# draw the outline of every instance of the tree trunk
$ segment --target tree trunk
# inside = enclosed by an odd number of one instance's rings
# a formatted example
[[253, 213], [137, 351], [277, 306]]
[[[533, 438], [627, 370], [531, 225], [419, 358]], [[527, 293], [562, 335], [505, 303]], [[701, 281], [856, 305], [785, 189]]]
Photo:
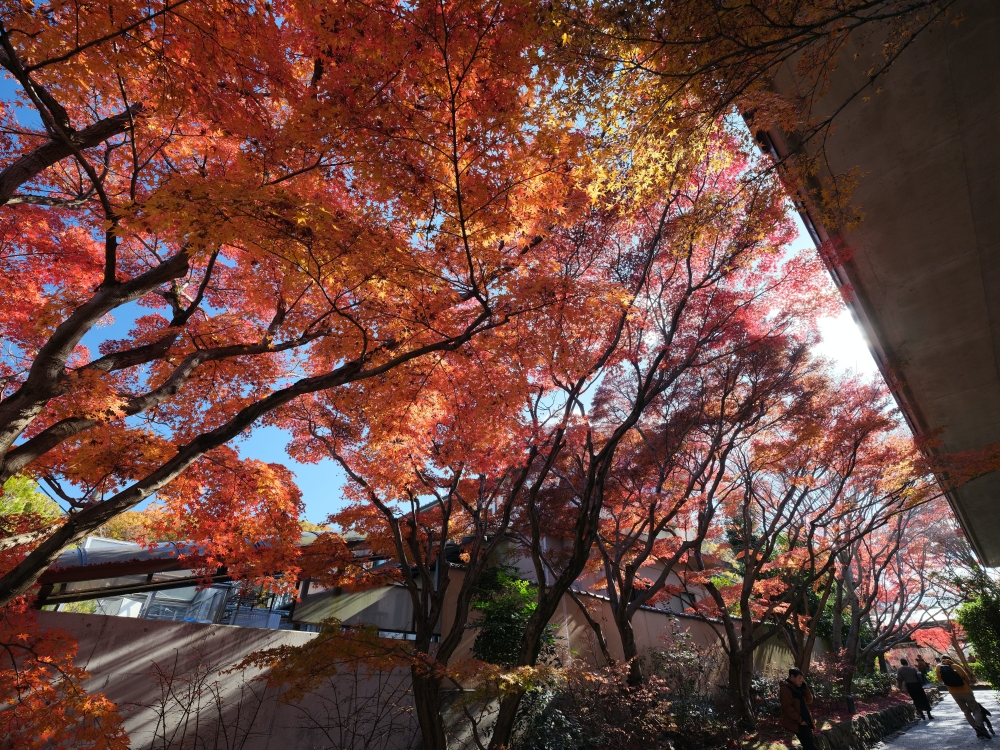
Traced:
[[796, 665], [804, 674], [808, 675], [810, 669], [812, 656], [818, 634], [818, 622], [827, 605], [834, 581], [833, 571], [831, 570], [821, 599], [809, 622], [809, 627], [800, 652], [797, 656]]
[[834, 653], [838, 655], [843, 646], [843, 610], [844, 606], [843, 597], [843, 590], [840, 579], [836, 579], [836, 596], [833, 608], [832, 645]]
[[577, 593], [571, 587], [567, 592], [578, 606], [581, 612], [590, 626], [594, 634], [601, 652], [608, 666], [613, 665], [615, 661], [610, 652], [600, 623], [595, 620]]
[[756, 718], [752, 701], [751, 688], [753, 672], [752, 654], [747, 654], [743, 651], [731, 653], [729, 668], [729, 692], [731, 701], [739, 726], [748, 731], [756, 730]]
[[948, 629], [951, 636], [952, 645], [956, 652], [966, 672], [971, 673], [966, 657], [957, 638], [956, 629], [953, 624], [949, 623]]
[[411, 671], [414, 704], [421, 732], [423, 750], [447, 750], [447, 741], [440, 703], [440, 678], [427, 675], [424, 670], [413, 667]]
[[501, 700], [489, 747], [489, 750], [500, 750], [509, 746], [523, 692], [512, 692]]
[[628, 683], [634, 686], [642, 683], [644, 677], [639, 657], [633, 628], [625, 606], [625, 613], [621, 616], [616, 616], [616, 621], [622, 644], [624, 661], [629, 663], [629, 672]]
[[[521, 650], [516, 665], [535, 665], [540, 650], [542, 638], [557, 604], [560, 599], [552, 596], [544, 603], [549, 606], [543, 609], [541, 601], [526, 626], [521, 643]], [[501, 700], [489, 747], [490, 750], [498, 750], [509, 746], [523, 692], [519, 690], [512, 690]]]
[[807, 638], [796, 661], [796, 667], [801, 670], [804, 674], [808, 675], [811, 665], [811, 660], [815, 645], [816, 636], [815, 632]]
[[865, 675], [869, 676], [875, 674], [876, 656], [874, 653], [864, 653], [863, 658], [858, 661], [860, 662], [858, 671]]
[[855, 671], [853, 667], [852, 667], [844, 671], [842, 682], [842, 686], [849, 710], [853, 715], [855, 708], [853, 696], [853, 682]]
[[856, 643], [852, 645], [852, 639], [849, 639], [848, 644], [841, 662], [841, 678], [844, 696], [853, 696], [853, 680], [857, 667], [857, 647]]
[[852, 700], [853, 692], [853, 679], [858, 666], [858, 660], [861, 655], [860, 641], [863, 614], [860, 610], [860, 604], [856, 595], [856, 590], [852, 579], [848, 577], [845, 581], [846, 604], [850, 607], [850, 623], [848, 635], [841, 662], [843, 672], [842, 679], [844, 695], [848, 697], [849, 708], [853, 706]]
[[792, 654], [795, 666], [801, 669], [800, 662], [803, 656], [804, 650], [800, 631], [795, 627], [786, 623], [785, 627], [781, 629], [781, 633]]

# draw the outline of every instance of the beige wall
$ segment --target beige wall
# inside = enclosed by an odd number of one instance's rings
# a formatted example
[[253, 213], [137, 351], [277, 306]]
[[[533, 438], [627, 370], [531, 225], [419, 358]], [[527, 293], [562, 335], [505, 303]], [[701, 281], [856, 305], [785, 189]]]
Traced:
[[[278, 701], [279, 692], [253, 679], [261, 674], [253, 668], [244, 673], [224, 673], [253, 651], [284, 645], [301, 645], [316, 636], [310, 633], [57, 612], [39, 612], [40, 625], [68, 630], [79, 642], [77, 664], [92, 673], [87, 689], [102, 692], [119, 706], [133, 749], [196, 747], [200, 750], [315, 750], [322, 748], [381, 750], [410, 750], [418, 735], [407, 692], [410, 677], [406, 671], [379, 675], [362, 674], [359, 681], [349, 671], [335, 677], [304, 701], [291, 705]], [[158, 681], [157, 672], [168, 678]]]
[[[218, 747], [264, 750], [364, 747], [368, 750], [407, 750], [417, 733], [408, 694], [408, 673], [354, 676], [348, 671], [331, 680], [306, 701], [290, 706], [279, 701], [279, 692], [254, 679], [262, 675], [252, 668], [244, 673], [223, 673], [252, 652], [284, 645], [303, 645], [316, 636], [312, 633], [57, 612], [39, 612], [41, 626], [67, 629], [79, 642], [77, 664], [93, 674], [87, 688], [104, 693], [122, 707], [133, 748], [164, 747], [164, 737], [181, 738], [185, 697], [201, 692], [193, 707], [201, 725], [223, 730]], [[700, 690], [725, 689], [725, 661], [712, 625], [691, 617], [642, 608], [635, 614], [633, 625], [641, 656], [686, 642], [715, 662], [704, 670]], [[575, 601], [566, 596], [554, 617], [563, 664], [586, 668], [605, 665], [593, 631]], [[613, 658], [621, 659], [621, 644], [608, 601], [596, 596], [580, 595], [592, 618], [601, 624]], [[788, 667], [792, 657], [784, 644], [774, 639], [759, 650], [758, 669], [768, 672]], [[462, 571], [457, 572], [448, 594], [444, 627], [449, 627]], [[375, 597], [371, 602], [347, 596], [338, 603], [362, 610], [392, 596]], [[467, 630], [455, 658], [470, 657], [475, 630]], [[165, 686], [162, 676], [174, 674], [173, 699], [164, 700]], [[373, 712], [380, 696], [396, 707], [377, 716]], [[317, 617], [328, 612], [314, 600]]]
[[[712, 625], [692, 616], [643, 607], [633, 617], [633, 628], [641, 657], [655, 650], [662, 650], [683, 639], [704, 651], [715, 650], [717, 661], [723, 658], [718, 637]], [[569, 596], [564, 596], [551, 622], [555, 625], [564, 664], [579, 666], [604, 666], [605, 662], [593, 631], [576, 602]], [[295, 620], [314, 623], [332, 616], [355, 625], [368, 616], [368, 622], [378, 625], [384, 621], [375, 606], [358, 607], [361, 600], [357, 594], [334, 595], [328, 593], [311, 596], [296, 608]], [[619, 661], [623, 654], [620, 638], [609, 602], [605, 598], [581, 593], [579, 597], [595, 621], [599, 623], [613, 658]], [[792, 663], [791, 652], [782, 640], [775, 637], [761, 647], [755, 662], [760, 671], [770, 673], [787, 669]], [[441, 633], [446, 633], [452, 625], [457, 597], [465, 573], [454, 567], [450, 572], [451, 581], [446, 595]], [[365, 602], [387, 602], [405, 599], [408, 613], [409, 599], [402, 587], [387, 587], [364, 594]], [[476, 630], [466, 630], [454, 659], [471, 657]], [[393, 628], [399, 625], [398, 618], [391, 618]], [[817, 643], [816, 654], [822, 653], [823, 645]]]

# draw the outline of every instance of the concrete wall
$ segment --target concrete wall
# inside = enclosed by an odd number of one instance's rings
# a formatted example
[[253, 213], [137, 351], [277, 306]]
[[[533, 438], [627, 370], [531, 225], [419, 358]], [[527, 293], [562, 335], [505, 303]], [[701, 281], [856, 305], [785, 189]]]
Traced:
[[[865, 216], [858, 226], [839, 231], [839, 239], [854, 253], [836, 269], [897, 397], [916, 432], [930, 434], [940, 430], [942, 452], [976, 450], [1000, 441], [1000, 152], [995, 135], [1000, 115], [1000, 5], [996, 0], [956, 0], [947, 17], [925, 29], [901, 54], [886, 74], [844, 106], [846, 100], [869, 82], [869, 69], [883, 62], [880, 39], [857, 33], [839, 56], [826, 93], [813, 114], [820, 120], [843, 106], [828, 137], [816, 138], [808, 147], [837, 175], [856, 170], [856, 187], [849, 199]], [[951, 493], [949, 497], [969, 539], [987, 565], [1000, 566], [1000, 472], [992, 472]], [[774, 80], [779, 90], [804, 92], [815, 82], [796, 80], [789, 65]]]
[[[79, 642], [78, 664], [92, 674], [88, 689], [102, 692], [121, 708], [134, 749], [194, 747], [198, 750], [316, 750], [323, 749], [408, 750], [416, 745], [418, 732], [408, 692], [409, 676], [405, 671], [372, 674], [345, 669], [302, 701], [283, 701], [278, 690], [266, 687], [258, 670], [228, 671], [252, 652], [274, 647], [303, 645], [316, 636], [312, 633], [57, 612], [39, 612], [40, 625], [68, 630]], [[725, 662], [713, 627], [692, 617], [640, 609], [633, 621], [640, 654], [675, 650], [682, 645], [697, 653], [698, 689], [709, 692], [725, 688]], [[553, 622], [558, 628], [560, 657], [565, 665], [587, 668], [605, 664], [591, 628], [575, 601], [566, 596]], [[586, 594], [580, 598], [605, 634], [613, 657], [621, 658], [621, 644], [607, 600]], [[772, 665], [791, 663], [786, 646], [776, 641], [765, 645], [759, 656]], [[470, 657], [475, 630], [468, 630], [456, 658]]]
[[254, 679], [260, 676], [259, 670], [225, 673], [253, 651], [285, 645], [301, 645], [316, 636], [310, 633], [41, 611], [38, 622], [44, 627], [58, 627], [71, 633], [79, 642], [77, 664], [92, 673], [87, 689], [102, 692], [120, 707], [133, 749], [186, 748], [197, 750], [314, 750], [326, 749], [407, 750], [416, 746], [417, 730], [408, 695], [409, 674], [401, 671], [391, 674], [355, 674], [348, 670], [325, 683], [314, 695], [293, 704], [279, 701], [279, 692]]
[[[310, 594], [295, 608], [294, 621], [304, 623], [317, 623], [327, 618], [335, 617], [346, 624], [356, 625], [365, 622], [386, 630], [409, 629], [410, 599], [402, 586], [390, 586], [368, 592], [336, 595], [331, 591], [321, 592], [310, 586]], [[640, 609], [633, 618], [633, 627], [641, 655], [652, 650], [661, 650], [681, 639], [705, 650], [719, 641], [712, 626], [694, 617], [650, 609]], [[569, 596], [564, 596], [551, 622], [558, 627], [556, 635], [564, 664], [580, 666], [603, 666], [605, 662], [592, 629], [576, 602]], [[581, 593], [580, 598], [595, 621], [600, 624], [613, 658], [622, 659], [622, 647], [609, 602], [605, 598]], [[465, 574], [460, 568], [450, 570], [450, 584], [446, 595], [440, 633], [447, 633], [452, 626], [457, 597]], [[476, 631], [472, 629], [466, 631], [454, 659], [471, 658]]]

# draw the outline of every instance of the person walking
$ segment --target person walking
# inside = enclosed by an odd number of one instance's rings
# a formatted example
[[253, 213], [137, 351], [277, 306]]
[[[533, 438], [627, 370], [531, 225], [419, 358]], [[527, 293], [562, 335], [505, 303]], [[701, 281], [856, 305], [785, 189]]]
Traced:
[[931, 670], [931, 666], [924, 658], [922, 654], [918, 654], [914, 665], [921, 676], [921, 682], [925, 685], [929, 684], [928, 674]]
[[813, 701], [813, 697], [810, 687], [806, 684], [804, 674], [798, 668], [790, 668], [788, 679], [780, 683], [779, 692], [781, 711], [781, 718], [780, 722], [783, 727], [797, 736], [804, 750], [816, 750], [813, 735], [814, 724], [808, 708]]
[[951, 657], [943, 656], [936, 670], [936, 676], [939, 683], [943, 683], [952, 697], [961, 709], [969, 724], [975, 729], [977, 736], [983, 739], [990, 740], [991, 736], [985, 729], [982, 715], [972, 689], [972, 678], [963, 668], [954, 663]]
[[905, 690], [909, 693], [920, 718], [924, 718], [925, 712], [927, 720], [932, 720], [931, 707], [923, 687], [920, 674], [916, 668], [909, 665], [908, 659], [900, 659], [900, 666], [896, 673], [897, 679], [897, 685], [900, 690]]
[[938, 688], [942, 687], [940, 681], [937, 675], [937, 671], [942, 664], [942, 660], [940, 656], [935, 657], [935, 663], [932, 670], [930, 674], [934, 677], [935, 684]]

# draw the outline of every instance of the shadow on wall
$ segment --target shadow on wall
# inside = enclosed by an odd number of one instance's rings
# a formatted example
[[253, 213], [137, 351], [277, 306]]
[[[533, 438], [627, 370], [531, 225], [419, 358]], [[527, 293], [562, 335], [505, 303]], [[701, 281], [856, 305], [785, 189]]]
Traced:
[[[267, 687], [259, 670], [234, 671], [233, 667], [253, 652], [277, 647], [302, 645], [315, 637], [315, 633], [60, 612], [39, 612], [40, 625], [68, 630], [79, 642], [77, 665], [92, 673], [89, 688], [103, 693], [121, 707], [133, 749], [141, 750], [193, 748], [197, 750], [263, 750], [297, 748], [344, 750], [409, 750], [417, 744], [418, 731], [409, 690], [409, 671], [369, 672], [346, 668], [300, 701], [282, 700], [282, 691]], [[726, 680], [725, 660], [711, 623], [659, 610], [643, 609], [635, 613], [633, 624], [640, 652], [654, 659], [665, 652], [698, 659], [684, 667], [699, 684], [691, 686], [704, 696], [722, 690]], [[621, 645], [608, 602], [600, 596], [580, 595], [580, 605], [568, 598], [552, 622], [558, 626], [561, 664], [585, 669], [605, 666], [592, 629], [579, 607], [586, 606], [591, 619], [601, 624], [612, 658], [621, 659]], [[472, 746], [470, 729], [463, 724], [462, 702], [455, 694], [449, 714], [456, 747]], [[768, 667], [784, 666], [792, 660], [786, 645], [776, 638], [763, 647], [759, 656]], [[367, 608], [386, 602], [337, 597], [335, 602]], [[470, 630], [455, 658], [470, 656], [475, 632]], [[480, 726], [488, 723], [492, 705], [483, 705]], [[444, 627], [449, 627], [449, 611], [446, 607]]]
[[79, 640], [78, 664], [92, 673], [90, 689], [102, 691], [120, 706], [133, 749], [140, 750], [259, 750], [297, 748], [341, 750], [410, 750], [416, 745], [416, 723], [409, 695], [409, 673], [399, 670], [390, 673], [348, 669], [324, 682], [319, 689], [293, 704], [282, 700], [281, 691], [266, 685], [259, 670], [234, 671], [232, 667], [253, 651], [284, 645], [300, 645], [315, 636], [308, 633], [186, 623], [163, 622], [70, 613], [40, 613], [40, 624], [69, 631]]

